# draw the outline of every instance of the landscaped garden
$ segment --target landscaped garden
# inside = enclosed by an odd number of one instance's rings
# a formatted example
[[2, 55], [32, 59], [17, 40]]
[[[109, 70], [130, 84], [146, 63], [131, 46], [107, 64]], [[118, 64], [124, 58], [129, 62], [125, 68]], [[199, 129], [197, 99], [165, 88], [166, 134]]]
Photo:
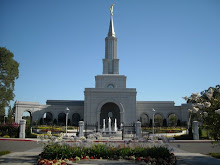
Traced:
[[[180, 133], [185, 130], [187, 129], [183, 127], [155, 127], [154, 130], [155, 133]], [[152, 127], [142, 127], [142, 131], [146, 131], [150, 133], [152, 133]]]
[[129, 140], [119, 141], [108, 141], [110, 140], [103, 141], [95, 140], [91, 138], [97, 137], [95, 139], [99, 136], [95, 135], [91, 136], [90, 135], [91, 139], [85, 139], [84, 137], [78, 138], [77, 137], [64, 140], [62, 132], [59, 137], [52, 136], [51, 132], [48, 132], [47, 135], [38, 135], [39, 143], [43, 144], [43, 152], [39, 155], [38, 164], [67, 164], [73, 162], [78, 162], [82, 160], [85, 161], [100, 159], [121, 160], [121, 159], [129, 161], [137, 162], [141, 162], [147, 164], [167, 164], [171, 165], [176, 163], [176, 158], [174, 154], [170, 150], [166, 144], [161, 141], [157, 142], [153, 141], [147, 141], [144, 138], [139, 140], [133, 141]]

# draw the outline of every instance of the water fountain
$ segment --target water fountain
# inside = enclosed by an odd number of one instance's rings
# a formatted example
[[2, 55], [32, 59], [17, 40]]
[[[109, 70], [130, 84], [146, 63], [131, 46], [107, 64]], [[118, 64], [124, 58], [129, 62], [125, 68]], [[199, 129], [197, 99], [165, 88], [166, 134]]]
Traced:
[[[122, 132], [118, 130], [117, 125], [117, 119], [111, 119], [110, 117], [107, 119], [103, 119], [102, 135], [104, 137], [117, 136], [121, 136], [121, 134]], [[106, 127], [106, 123], [105, 123], [107, 120], [108, 125]], [[112, 128], [112, 123], [113, 123], [113, 127]], [[114, 121], [114, 124], [113, 122]]]

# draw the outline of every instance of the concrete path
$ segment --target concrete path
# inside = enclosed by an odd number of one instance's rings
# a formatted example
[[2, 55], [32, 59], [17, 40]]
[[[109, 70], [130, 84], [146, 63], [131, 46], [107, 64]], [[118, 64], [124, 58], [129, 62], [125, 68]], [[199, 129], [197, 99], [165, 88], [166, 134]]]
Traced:
[[5, 155], [1, 156], [0, 159], [0, 164], [3, 165], [36, 165], [37, 163], [37, 156], [38, 156], [40, 152], [15, 152]]
[[218, 159], [205, 155], [197, 153], [175, 153], [175, 154], [177, 157], [177, 165], [220, 165], [220, 159]]
[[[37, 157], [40, 153], [42, 149], [36, 141], [36, 139], [27, 139], [28, 141], [16, 139], [5, 139], [0, 139], [0, 151], [4, 150], [8, 150], [12, 152], [12, 153], [6, 155], [0, 156], [0, 164], [3, 165], [35, 165], [37, 162]], [[188, 141], [188, 143], [186, 142], [175, 141], [175, 142], [169, 144], [173, 149], [174, 154], [177, 156], [177, 165], [208, 165], [206, 164], [215, 165], [220, 165], [220, 159], [213, 158], [209, 156], [202, 154], [200, 154], [201, 150], [207, 150], [211, 151], [210, 144], [203, 145], [201, 141], [196, 142], [198, 143]], [[79, 164], [105, 164], [109, 165], [114, 164], [114, 165], [119, 164], [137, 164], [139, 163], [135, 163], [126, 161], [120, 161], [98, 160], [94, 160], [90, 161], [80, 161]], [[198, 153], [191, 152], [190, 149], [191, 147], [191, 150], [195, 151]], [[193, 145], [187, 145], [191, 143], [196, 143]], [[182, 144], [184, 143], [185, 145]]]

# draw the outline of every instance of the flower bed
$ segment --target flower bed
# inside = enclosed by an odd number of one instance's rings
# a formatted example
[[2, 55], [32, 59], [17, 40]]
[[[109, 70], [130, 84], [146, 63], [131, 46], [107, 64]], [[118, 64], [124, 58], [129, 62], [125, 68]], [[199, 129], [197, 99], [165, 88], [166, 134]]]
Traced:
[[19, 124], [17, 123], [7, 123], [3, 124], [0, 124], [0, 136], [13, 137], [17, 137], [18, 135]]
[[[155, 127], [155, 132], [158, 133], [178, 133], [182, 132], [185, 128], [179, 127]], [[152, 128], [150, 127], [142, 127], [142, 131], [145, 131], [152, 132]]]
[[143, 162], [147, 163], [145, 164], [150, 164], [154, 163], [159, 164], [167, 164], [171, 165], [176, 163], [176, 159], [173, 153], [170, 153], [170, 152], [166, 147], [162, 146], [157, 147], [155, 146], [150, 148], [140, 147], [131, 148], [129, 147], [112, 147], [105, 144], [93, 144], [93, 145], [89, 147], [75, 146], [67, 144], [61, 144], [52, 142], [44, 147], [43, 151], [39, 156], [38, 160], [38, 164], [42, 165], [43, 164], [67, 164], [70, 160], [70, 162], [74, 162], [82, 160], [101, 159], [108, 159], [115, 160], [124, 159], [132, 161]]
[[64, 137], [63, 133], [59, 134], [59, 137], [56, 137], [51, 134], [51, 131], [47, 131], [47, 135], [38, 135], [39, 142], [43, 145], [43, 152], [39, 156], [38, 161], [38, 165], [50, 165], [54, 164], [58, 165], [65, 164], [69, 164], [83, 160], [104, 159], [117, 160], [124, 159], [130, 161], [134, 161], [149, 164], [167, 165], [172, 165], [176, 163], [176, 158], [174, 154], [170, 152], [170, 150], [168, 147], [166, 139], [158, 141], [151, 140], [149, 141], [144, 138], [138, 140], [110, 141], [108, 140], [104, 141], [94, 140], [96, 139], [100, 139], [100, 133], [96, 133], [87, 137], [90, 137], [87, 139], [84, 137]]

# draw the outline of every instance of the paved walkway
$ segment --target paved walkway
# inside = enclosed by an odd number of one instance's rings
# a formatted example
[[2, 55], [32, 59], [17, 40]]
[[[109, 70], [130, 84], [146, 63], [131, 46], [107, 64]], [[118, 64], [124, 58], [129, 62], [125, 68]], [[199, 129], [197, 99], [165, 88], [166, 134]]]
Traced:
[[[3, 165], [35, 165], [37, 161], [37, 157], [40, 152], [41, 152], [41, 148], [40, 146], [36, 144], [36, 140], [30, 139], [28, 139], [29, 141], [22, 140], [20, 142], [19, 139], [8, 139], [4, 140], [5, 139], [0, 139], [0, 144], [4, 143], [6, 147], [7, 146], [12, 150], [16, 150], [17, 148], [17, 151], [12, 151], [12, 153], [6, 155], [0, 156], [0, 164]], [[215, 165], [220, 165], [220, 159], [216, 159], [206, 155], [198, 153], [192, 153], [181, 148], [172, 146], [174, 150], [173, 152], [174, 152], [177, 157], [177, 165], [208, 165], [206, 164]], [[113, 164], [115, 165], [119, 164], [123, 165], [124, 164], [137, 164], [139, 163], [135, 163], [126, 161], [94, 160], [91, 160], [93, 161], [80, 161], [79, 164], [105, 164], [109, 165]], [[1, 144], [0, 149], [1, 150], [8, 150], [3, 148]], [[23, 146], [21, 148], [21, 142]], [[14, 140], [18, 141], [16, 143]], [[171, 143], [170, 146], [172, 145]], [[19, 145], [19, 150], [18, 148]], [[72, 163], [75, 164], [77, 163]]]

